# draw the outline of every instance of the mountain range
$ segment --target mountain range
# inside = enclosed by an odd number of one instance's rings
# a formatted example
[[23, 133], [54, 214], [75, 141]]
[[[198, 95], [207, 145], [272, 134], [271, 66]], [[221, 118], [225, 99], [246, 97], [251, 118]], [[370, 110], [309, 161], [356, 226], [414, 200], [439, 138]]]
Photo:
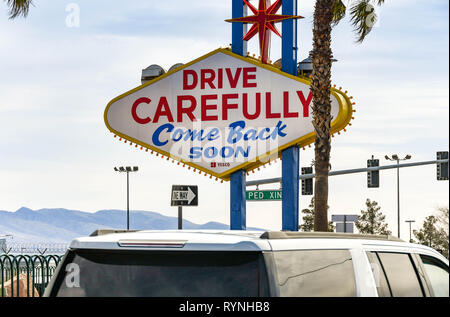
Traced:
[[[33, 210], [23, 207], [14, 212], [0, 211], [0, 237], [7, 235], [12, 235], [15, 242], [24, 242], [67, 243], [75, 238], [89, 235], [97, 229], [123, 229], [126, 225], [126, 211], [118, 210], [101, 210], [94, 213], [63, 209], [47, 209]], [[147, 211], [130, 211], [130, 229], [149, 230], [177, 229], [179, 220], [175, 217], [168, 217], [155, 212]], [[230, 226], [217, 222], [210, 222], [203, 224], [197, 224], [183, 219], [183, 229], [199, 229], [206, 230], [211, 229], [228, 230]], [[248, 228], [248, 230], [263, 230], [255, 228]]]

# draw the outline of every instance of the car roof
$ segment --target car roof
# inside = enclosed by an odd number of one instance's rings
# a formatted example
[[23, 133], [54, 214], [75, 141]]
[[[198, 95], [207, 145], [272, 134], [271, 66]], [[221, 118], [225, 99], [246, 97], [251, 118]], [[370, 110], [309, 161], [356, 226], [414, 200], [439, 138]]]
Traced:
[[144, 230], [140, 231], [114, 230], [96, 230], [90, 237], [79, 238], [72, 241], [70, 248], [75, 249], [129, 250], [133, 250], [210, 251], [274, 251], [320, 249], [346, 249], [363, 248], [367, 250], [382, 250], [390, 252], [411, 252], [427, 254], [439, 257], [444, 261], [449, 262], [436, 251], [425, 246], [407, 243], [402, 240], [392, 236], [352, 234], [346, 233], [314, 232], [256, 231], [220, 230]]
[[125, 230], [103, 229], [99, 229], [92, 233], [89, 237], [95, 237], [114, 234], [133, 234], [141, 236], [152, 234], [167, 234], [178, 235], [182, 234], [197, 235], [203, 235], [205, 234], [221, 236], [235, 236], [243, 238], [260, 239], [296, 239], [315, 238], [344, 239], [382, 240], [403, 242], [403, 240], [390, 235], [377, 235], [361, 234], [345, 233], [323, 232], [303, 232], [281, 231], [260, 231], [226, 230]]
[[210, 250], [216, 249], [225, 250], [240, 250], [244, 251], [253, 250], [267, 250], [263, 243], [257, 243], [261, 241], [260, 237], [263, 232], [249, 231], [228, 231], [206, 230], [147, 230], [137, 231], [115, 230], [98, 230], [89, 237], [78, 238], [72, 241], [70, 248], [77, 249], [117, 249], [121, 250], [140, 249], [157, 249]]

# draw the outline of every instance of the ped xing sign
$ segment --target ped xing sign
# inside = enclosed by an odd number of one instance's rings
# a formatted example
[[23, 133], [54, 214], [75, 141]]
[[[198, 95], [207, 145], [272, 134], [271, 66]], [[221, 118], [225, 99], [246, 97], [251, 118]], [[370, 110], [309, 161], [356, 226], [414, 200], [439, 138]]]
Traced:
[[[315, 136], [312, 120], [312, 94], [310, 90], [310, 81], [282, 72], [275, 66], [264, 64], [255, 59], [238, 55], [227, 49], [217, 49], [209, 54], [167, 73], [112, 100], [107, 106], [104, 116], [105, 124], [111, 132], [122, 138], [221, 179], [229, 180], [230, 174], [238, 170], [250, 171], [280, 156], [282, 150], [294, 145], [305, 146], [314, 142]], [[334, 119], [331, 125], [331, 132], [335, 133], [345, 128], [352, 118], [352, 105], [350, 99], [340, 90], [331, 88], [332, 107], [331, 114]]]
[[254, 191], [247, 191], [246, 194], [246, 199], [249, 201], [282, 201], [282, 190], [256, 190]]

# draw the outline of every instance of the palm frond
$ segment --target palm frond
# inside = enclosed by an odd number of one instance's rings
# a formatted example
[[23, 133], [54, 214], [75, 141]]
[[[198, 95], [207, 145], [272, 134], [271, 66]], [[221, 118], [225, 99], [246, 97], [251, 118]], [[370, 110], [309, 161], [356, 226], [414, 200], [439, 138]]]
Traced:
[[25, 17], [28, 15], [29, 9], [32, 4], [32, 0], [5, 0], [7, 5], [9, 9], [9, 18], [12, 19], [17, 18], [15, 17], [21, 16]]
[[[351, 22], [358, 37], [357, 42], [360, 44], [371, 31], [377, 20], [377, 17], [374, 6], [372, 5], [370, 0], [358, 0], [350, 9]], [[384, 3], [384, 0], [376, 0], [377, 4], [380, 4]]]
[[[335, 0], [334, 5], [333, 18], [332, 22], [332, 26], [335, 26], [345, 17], [346, 13], [346, 7], [342, 0]], [[379, 1], [384, 1], [382, 0], [381, 0]]]

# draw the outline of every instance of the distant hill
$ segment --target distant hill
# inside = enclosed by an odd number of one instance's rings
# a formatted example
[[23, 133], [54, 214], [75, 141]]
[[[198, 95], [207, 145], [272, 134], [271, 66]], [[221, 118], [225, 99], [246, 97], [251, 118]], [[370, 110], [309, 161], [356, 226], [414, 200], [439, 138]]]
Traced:
[[[15, 212], [0, 211], [0, 236], [9, 234], [12, 235], [15, 242], [34, 242], [67, 243], [75, 238], [89, 235], [97, 229], [123, 229], [126, 225], [126, 211], [118, 210], [103, 210], [93, 213], [63, 209], [47, 209], [33, 210], [23, 207]], [[143, 211], [130, 211], [130, 229], [147, 230], [177, 229], [178, 221], [177, 217], [168, 217], [155, 212]], [[183, 229], [210, 229], [227, 230], [230, 226], [216, 222], [210, 222], [200, 225], [183, 219]], [[248, 228], [250, 230], [260, 230], [262, 229]]]

